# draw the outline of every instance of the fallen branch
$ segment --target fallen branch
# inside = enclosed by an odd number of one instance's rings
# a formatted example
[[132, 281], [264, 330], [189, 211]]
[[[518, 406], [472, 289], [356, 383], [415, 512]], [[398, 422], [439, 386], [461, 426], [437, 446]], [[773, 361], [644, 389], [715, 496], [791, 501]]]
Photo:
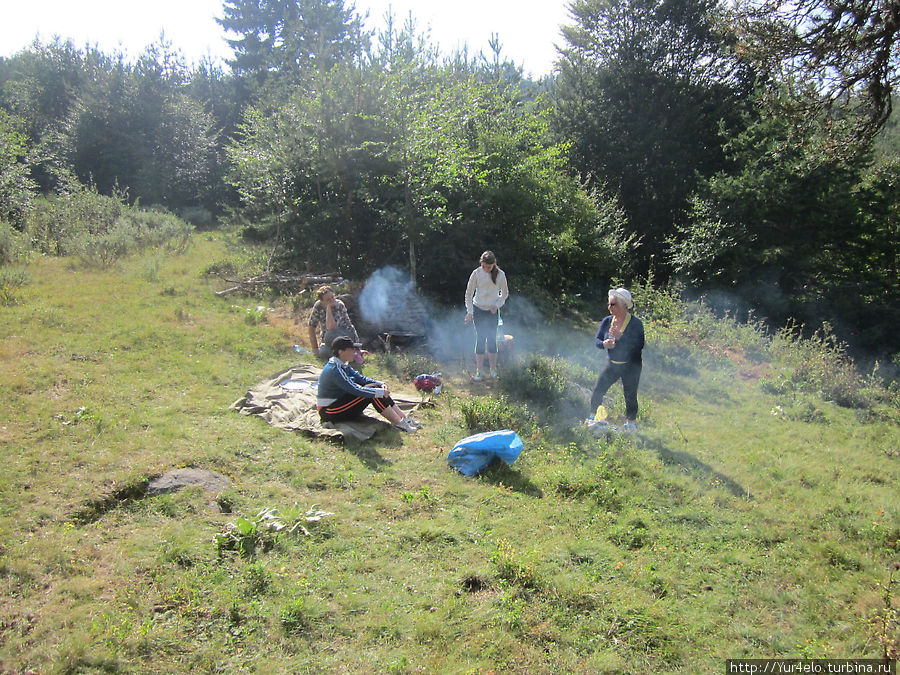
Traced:
[[266, 273], [241, 280], [223, 279], [234, 286], [215, 292], [216, 296], [224, 296], [243, 291], [252, 293], [257, 291], [262, 287], [271, 287], [295, 289], [300, 293], [309, 287], [329, 283], [338, 284], [344, 281], [339, 274], [310, 274], [288, 273]]

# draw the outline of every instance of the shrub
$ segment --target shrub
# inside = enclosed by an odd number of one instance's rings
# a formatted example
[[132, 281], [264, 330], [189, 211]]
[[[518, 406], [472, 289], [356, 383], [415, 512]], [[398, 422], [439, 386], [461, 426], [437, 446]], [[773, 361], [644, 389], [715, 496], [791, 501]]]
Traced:
[[868, 407], [874, 402], [871, 397], [871, 385], [868, 392], [864, 388], [864, 381], [858, 372], [852, 358], [847, 355], [844, 347], [833, 334], [829, 325], [825, 324], [809, 338], [802, 338], [800, 327], [790, 324], [778, 332], [773, 349], [777, 351], [778, 357], [784, 368], [781, 372], [763, 381], [763, 388], [774, 393], [786, 393], [793, 390], [819, 394], [824, 398], [844, 407]]
[[16, 269], [8, 267], [0, 267], [0, 305], [10, 305], [15, 304], [18, 290], [28, 282], [28, 276], [24, 269]]
[[562, 358], [530, 354], [524, 358], [504, 368], [500, 383], [503, 389], [509, 396], [535, 404], [545, 413], [555, 419], [561, 414], [565, 417], [578, 417], [584, 414], [588, 400], [588, 387], [593, 386], [593, 376], [587, 369], [570, 363]]
[[209, 209], [202, 207], [184, 207], [179, 213], [181, 219], [198, 228], [205, 229], [211, 229], [215, 224], [215, 218], [213, 214]]
[[16, 262], [26, 255], [28, 248], [27, 243], [24, 236], [6, 221], [0, 220], [0, 264]]
[[685, 304], [677, 287], [666, 288], [654, 287], [652, 275], [648, 275], [646, 279], [632, 282], [629, 289], [632, 294], [636, 309], [636, 313], [646, 320], [658, 322], [668, 325], [683, 323], [686, 317]]
[[521, 436], [532, 438], [537, 432], [537, 421], [535, 417], [526, 406], [512, 403], [503, 394], [498, 397], [477, 397], [463, 400], [460, 405], [465, 425], [470, 430], [476, 432], [493, 431], [505, 429], [510, 429], [515, 431]]
[[101, 195], [93, 188], [78, 186], [69, 192], [39, 201], [27, 222], [26, 229], [35, 247], [45, 254], [56, 255], [77, 255], [90, 265], [108, 266], [125, 255], [151, 247], [163, 247], [174, 252], [182, 252], [188, 244], [193, 227], [169, 213], [158, 211], [142, 211], [125, 203], [121, 194], [110, 196]]

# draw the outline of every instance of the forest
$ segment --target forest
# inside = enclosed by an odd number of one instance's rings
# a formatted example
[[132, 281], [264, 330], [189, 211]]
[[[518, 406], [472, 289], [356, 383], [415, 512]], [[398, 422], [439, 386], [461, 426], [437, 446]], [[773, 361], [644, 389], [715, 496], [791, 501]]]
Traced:
[[133, 216], [126, 233], [116, 215], [126, 207], [182, 219], [201, 229], [231, 223], [272, 252], [262, 264], [271, 269], [336, 272], [358, 280], [387, 265], [404, 269], [422, 291], [443, 302], [461, 302], [460, 285], [484, 249], [493, 249], [519, 292], [550, 314], [591, 305], [613, 284], [652, 283], [740, 318], [761, 317], [775, 330], [788, 325], [833, 336], [864, 363], [880, 362], [891, 374], [900, 364], [900, 204], [897, 120], [892, 113], [897, 77], [900, 4], [886, 0], [838, 4], [804, 0], [791, 4], [705, 0], [572, 0], [570, 25], [560, 26], [559, 56], [553, 75], [534, 82], [503, 55], [502, 34], [496, 35], [489, 54], [442, 53], [414, 19], [390, 17], [383, 30], [370, 31], [352, 4], [343, 0], [225, 0], [220, 24], [234, 52], [229, 63], [187, 63], [177, 46], [160, 39], [133, 60], [59, 38], [0, 60], [0, 263], [12, 262], [23, 250], [52, 255], [132, 236], [175, 224]]

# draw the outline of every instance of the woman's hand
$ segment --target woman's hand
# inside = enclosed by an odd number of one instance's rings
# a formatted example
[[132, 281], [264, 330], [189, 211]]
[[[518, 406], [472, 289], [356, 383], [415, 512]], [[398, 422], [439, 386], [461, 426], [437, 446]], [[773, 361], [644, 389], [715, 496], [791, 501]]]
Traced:
[[612, 349], [615, 347], [616, 341], [615, 339], [610, 337], [610, 338], [605, 339], [602, 344], [605, 349]]
[[471, 323], [473, 316], [472, 314], [467, 313], [464, 319], [464, 323], [467, 324]]

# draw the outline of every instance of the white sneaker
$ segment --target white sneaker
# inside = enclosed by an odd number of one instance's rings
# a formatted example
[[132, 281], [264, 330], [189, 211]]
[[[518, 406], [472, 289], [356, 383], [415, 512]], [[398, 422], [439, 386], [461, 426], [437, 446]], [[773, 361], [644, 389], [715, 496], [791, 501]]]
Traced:
[[492, 379], [496, 379], [498, 378], [498, 374], [496, 370], [492, 369], [489, 374], [490, 378]]
[[477, 369], [475, 374], [472, 378], [473, 381], [478, 382], [482, 381], [482, 376], [480, 372]]
[[406, 417], [404, 421], [408, 423], [417, 429], [419, 429], [423, 427], [422, 423], [410, 417]]
[[636, 426], [635, 422], [630, 421], [626, 421], [622, 428], [624, 432], [632, 432], [636, 431]]
[[415, 433], [419, 428], [410, 423], [410, 420], [404, 419], [399, 422], [392, 425], [395, 429], [408, 433]]

